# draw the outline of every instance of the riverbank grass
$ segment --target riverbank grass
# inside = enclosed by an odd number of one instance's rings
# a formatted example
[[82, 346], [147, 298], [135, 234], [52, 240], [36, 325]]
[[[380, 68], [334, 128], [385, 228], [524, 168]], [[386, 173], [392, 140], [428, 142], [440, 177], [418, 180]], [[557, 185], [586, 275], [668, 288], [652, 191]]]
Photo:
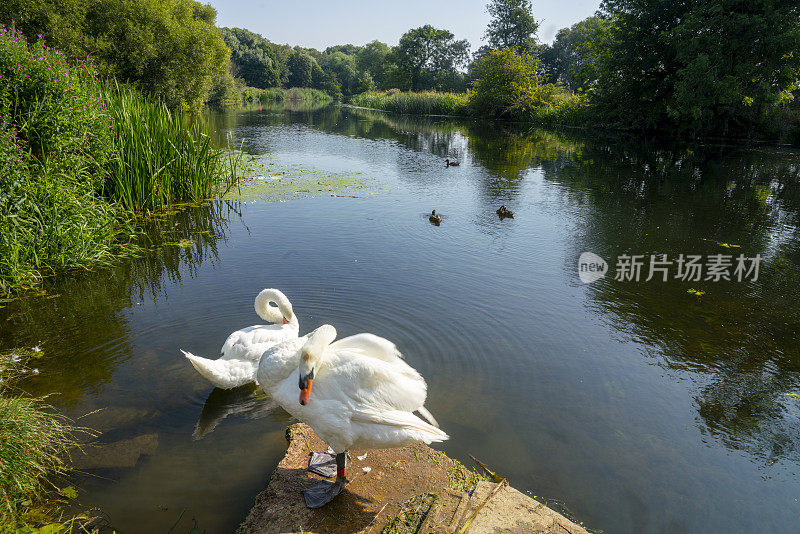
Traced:
[[61, 53], [47, 47], [41, 42], [29, 45], [24, 36], [15, 30], [0, 26], [0, 179], [0, 295], [38, 285], [42, 278], [58, 270], [88, 267], [109, 261], [114, 255], [120, 234], [130, 233], [131, 228], [124, 220], [120, 209], [102, 197], [101, 190], [113, 152], [112, 123], [94, 66], [84, 61], [71, 66]]
[[42, 400], [31, 398], [15, 390], [10, 384], [33, 372], [24, 364], [35, 354], [29, 349], [18, 349], [0, 354], [0, 532], [40, 532], [42, 527], [49, 528], [48, 532], [62, 532], [86, 519], [83, 515], [65, 518], [60, 509], [65, 499], [77, 497], [75, 490], [69, 487], [59, 489], [53, 481], [69, 472], [69, 451], [76, 445], [75, 436], [76, 429]]
[[469, 99], [466, 93], [462, 94], [430, 91], [424, 92], [402, 92], [394, 90], [388, 91], [370, 91], [353, 96], [349, 103], [354, 106], [381, 110], [403, 114], [426, 115], [467, 115], [469, 111], [468, 107]]
[[110, 162], [104, 188], [105, 194], [128, 210], [138, 212], [158, 211], [179, 203], [197, 203], [211, 198], [216, 185], [232, 184], [235, 179], [235, 157], [232, 152], [219, 149], [213, 145], [204, 125], [198, 117], [179, 111], [172, 111], [163, 103], [149, 100], [132, 88], [116, 86], [109, 91], [109, 107], [114, 127], [113, 157]]
[[70, 269], [86, 269], [109, 263], [135, 249], [132, 243], [140, 215], [182, 204], [202, 202], [234, 185], [239, 157], [235, 151], [214, 146], [203, 122], [197, 117], [181, 111], [172, 111], [163, 103], [151, 100], [132, 88], [104, 84], [98, 79], [96, 67], [87, 61], [68, 61], [61, 52], [46, 46], [42, 40], [32, 44], [17, 30], [0, 25], [0, 218], [0, 297], [38, 286], [45, 277]]

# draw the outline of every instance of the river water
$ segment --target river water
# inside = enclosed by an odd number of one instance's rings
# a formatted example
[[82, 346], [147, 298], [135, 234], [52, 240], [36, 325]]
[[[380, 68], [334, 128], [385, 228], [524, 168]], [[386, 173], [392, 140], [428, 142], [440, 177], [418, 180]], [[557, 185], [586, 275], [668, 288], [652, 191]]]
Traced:
[[[284, 430], [292, 419], [264, 395], [247, 388], [227, 392], [213, 389], [185, 361], [178, 349], [214, 357], [230, 331], [259, 322], [251, 303], [263, 287], [278, 287], [291, 298], [303, 332], [330, 322], [342, 336], [367, 331], [392, 339], [429, 384], [428, 407], [452, 439], [438, 447], [469, 466], [472, 453], [520, 488], [604, 532], [798, 532], [800, 512], [798, 473], [800, 458], [800, 235], [800, 155], [789, 150], [717, 145], [688, 147], [572, 132], [549, 132], [511, 124], [407, 118], [339, 107], [255, 109], [210, 117], [220, 137], [231, 133], [252, 175], [311, 176], [311, 186], [273, 197], [250, 195], [166, 216], [149, 230], [152, 244], [176, 243], [108, 269], [73, 275], [48, 284], [46, 295], [29, 297], [0, 309], [0, 348], [40, 345], [44, 350], [37, 375], [24, 383], [80, 423], [98, 430], [107, 452], [86, 461], [77, 480], [80, 506], [94, 506], [120, 533], [186, 531], [195, 526], [210, 533], [234, 531], [285, 450]], [[681, 255], [699, 255], [705, 269], [715, 254], [732, 262], [728, 280], [682, 280], [674, 263], [648, 281], [650, 257], [675, 261]], [[578, 279], [578, 257], [592, 251], [609, 263], [607, 276], [587, 284]], [[619, 258], [642, 256], [640, 281], [617, 278]], [[739, 256], [760, 259], [758, 276], [736, 270]], [[516, 215], [502, 221], [494, 212], [503, 203]], [[431, 208], [444, 217], [439, 227], [426, 220]], [[445, 157], [462, 161], [460, 167], [444, 168]]]

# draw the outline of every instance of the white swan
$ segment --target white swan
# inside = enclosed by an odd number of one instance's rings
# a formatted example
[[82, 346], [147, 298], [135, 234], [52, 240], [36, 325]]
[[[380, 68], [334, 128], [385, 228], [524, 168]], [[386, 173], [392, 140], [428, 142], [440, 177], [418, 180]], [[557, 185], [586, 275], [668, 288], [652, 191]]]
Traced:
[[[429, 443], [447, 440], [449, 436], [437, 427], [434, 419], [424, 407], [427, 391], [426, 383], [419, 373], [406, 363], [394, 344], [387, 340], [371, 334], [360, 334], [333, 342], [337, 332], [331, 325], [323, 325], [308, 335], [275, 345], [264, 353], [257, 372], [257, 383], [290, 414], [309, 425], [336, 453], [337, 483], [324, 481], [304, 491], [307, 507], [319, 507], [331, 501], [339, 492], [346, 481], [344, 474], [346, 451], [352, 448], [384, 448], [404, 446], [419, 441]], [[414, 410], [423, 415], [431, 424], [414, 415]]]
[[[181, 351], [200, 374], [218, 388], [229, 389], [255, 381], [255, 375], [263, 352], [277, 343], [297, 338], [299, 331], [299, 324], [288, 298], [278, 289], [263, 289], [256, 298], [254, 305], [256, 313], [264, 320], [273, 323], [269, 325], [255, 325], [234, 332], [228, 337], [221, 350], [221, 358], [214, 360], [199, 357], [185, 351]], [[271, 307], [270, 302], [277, 305]]]

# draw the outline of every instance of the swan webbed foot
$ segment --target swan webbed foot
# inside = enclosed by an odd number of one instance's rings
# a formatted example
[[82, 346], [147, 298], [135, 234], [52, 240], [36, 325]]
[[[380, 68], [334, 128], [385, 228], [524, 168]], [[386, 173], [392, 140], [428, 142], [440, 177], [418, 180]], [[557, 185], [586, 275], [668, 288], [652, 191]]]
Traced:
[[[328, 453], [312, 452], [309, 460], [308, 471], [327, 478], [334, 478], [337, 474], [337, 464], [336, 455]], [[346, 454], [346, 457], [349, 461], [349, 454]]]
[[335, 482], [324, 480], [302, 491], [307, 508], [313, 509], [322, 507], [331, 502], [341, 491], [345, 484], [346, 479], [342, 478], [338, 478]]

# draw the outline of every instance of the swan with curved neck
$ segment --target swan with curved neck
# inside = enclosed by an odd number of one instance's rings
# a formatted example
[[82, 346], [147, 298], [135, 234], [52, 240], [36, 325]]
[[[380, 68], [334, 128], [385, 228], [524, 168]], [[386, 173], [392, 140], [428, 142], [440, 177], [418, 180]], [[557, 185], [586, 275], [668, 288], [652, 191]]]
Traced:
[[255, 325], [236, 331], [229, 335], [221, 350], [221, 357], [215, 360], [199, 357], [185, 351], [181, 351], [200, 374], [215, 386], [224, 389], [231, 389], [254, 381], [259, 362], [264, 351], [278, 343], [297, 338], [299, 331], [299, 324], [288, 298], [279, 289], [263, 289], [255, 299], [254, 306], [256, 313], [264, 320], [273, 324], [265, 325]]
[[[309, 425], [335, 452], [336, 482], [324, 481], [303, 491], [307, 507], [316, 508], [329, 503], [345, 485], [345, 466], [346, 450], [354, 448], [383, 448], [398, 447], [421, 441], [430, 444], [448, 439], [448, 435], [439, 429], [435, 420], [424, 407], [427, 393], [426, 383], [419, 373], [405, 362], [394, 344], [373, 334], [360, 334], [335, 341], [336, 331], [331, 325], [323, 325], [308, 335], [273, 346], [262, 357], [257, 374], [257, 382], [290, 414]], [[324, 471], [316, 471], [326, 477], [335, 473]], [[428, 422], [417, 416], [413, 412], [419, 412]]]

